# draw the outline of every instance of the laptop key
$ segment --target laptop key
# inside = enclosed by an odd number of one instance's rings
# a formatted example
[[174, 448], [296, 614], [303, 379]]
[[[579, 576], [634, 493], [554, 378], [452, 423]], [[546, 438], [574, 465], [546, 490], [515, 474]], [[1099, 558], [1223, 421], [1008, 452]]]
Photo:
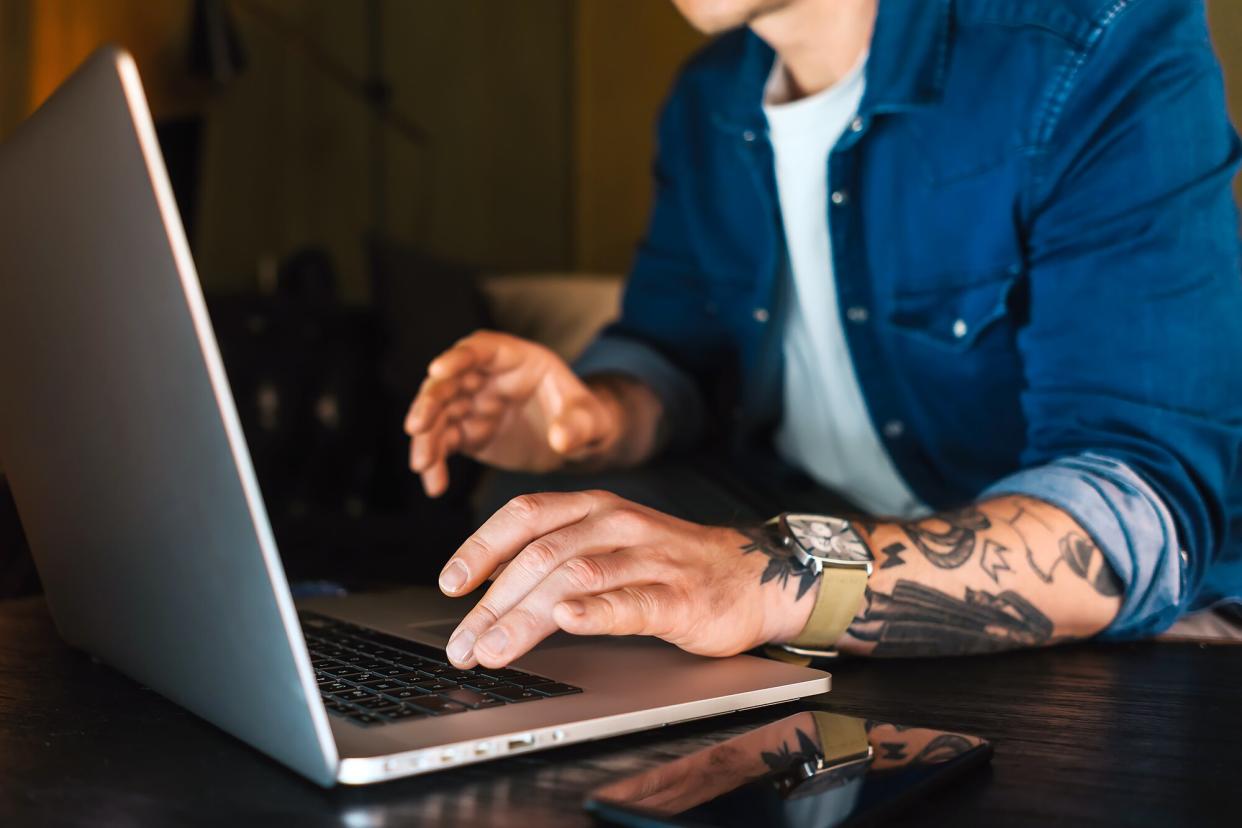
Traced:
[[537, 693], [548, 696], [560, 696], [579, 693], [583, 692], [581, 688], [557, 682], [546, 684], [541, 684], [528, 688]]
[[466, 710], [464, 706], [434, 695], [430, 695], [411, 700], [410, 704], [418, 709], [426, 711], [438, 716], [462, 712]]
[[389, 666], [382, 669], [374, 670], [372, 672], [377, 675], [387, 678], [398, 678], [408, 672], [399, 667]]
[[354, 712], [354, 708], [336, 701], [325, 701], [325, 708], [330, 714], [339, 715], [347, 715]]
[[507, 681], [514, 676], [523, 676], [528, 674], [509, 668], [483, 668], [481, 667], [476, 669], [476, 673], [498, 680]]
[[403, 687], [395, 690], [384, 691], [383, 695], [388, 698], [398, 701], [407, 701], [427, 695], [413, 688]]
[[466, 687], [477, 690], [487, 690], [497, 687], [502, 686], [503, 682], [490, 678], [474, 676], [468, 679], [464, 679], [461, 683]]
[[403, 686], [393, 681], [385, 680], [374, 681], [368, 682], [362, 686], [373, 691], [382, 692], [399, 689]]
[[337, 681], [331, 681], [326, 683], [320, 683], [319, 688], [322, 693], [333, 694], [354, 689], [350, 685]]
[[426, 693], [435, 693], [456, 688], [455, 683], [434, 679], [427, 679], [427, 680], [411, 683], [409, 686]]
[[488, 694], [495, 696], [507, 702], [521, 702], [545, 698], [547, 697], [538, 694], [528, 689], [512, 685], [504, 685], [487, 691]]
[[342, 701], [349, 702], [356, 702], [365, 700], [373, 697], [373, 694], [357, 688], [353, 688], [347, 691], [344, 691], [333, 694], [334, 697]]
[[462, 704], [473, 709], [478, 709], [486, 707], [502, 706], [505, 702], [465, 688], [458, 688], [440, 693], [438, 697]]
[[361, 676], [366, 674], [366, 672], [355, 667], [351, 666], [343, 666], [336, 668], [329, 668], [323, 672], [343, 680], [353, 680]]
[[532, 687], [543, 684], [552, 683], [553, 680], [538, 676], [527, 674], [518, 674], [505, 680], [509, 683], [524, 687]]
[[349, 720], [361, 725], [372, 725], [381, 723], [385, 720], [369, 713], [361, 712], [354, 712], [347, 715]]

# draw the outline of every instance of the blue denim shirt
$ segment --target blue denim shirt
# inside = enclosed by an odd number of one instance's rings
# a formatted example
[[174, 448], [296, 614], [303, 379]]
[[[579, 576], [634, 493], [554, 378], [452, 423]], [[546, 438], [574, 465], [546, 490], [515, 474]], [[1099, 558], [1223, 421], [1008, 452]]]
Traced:
[[[831, 229], [842, 322], [871, 418], [904, 478], [923, 501], [938, 509], [1002, 493], [1026, 494], [1059, 505], [1089, 531], [1127, 586], [1124, 605], [1105, 637], [1138, 637], [1162, 630], [1184, 611], [1242, 595], [1242, 266], [1230, 181], [1239, 160], [1239, 142], [1227, 119], [1221, 79], [1201, 0], [881, 0], [859, 118], [828, 157]], [[747, 29], [714, 40], [683, 69], [659, 122], [655, 210], [628, 282], [621, 319], [602, 334], [577, 364], [580, 373], [623, 372], [644, 380], [661, 396], [676, 446], [691, 446], [729, 410], [735, 435], [760, 445], [769, 439], [781, 405], [782, 232], [761, 98], [775, 54]]]

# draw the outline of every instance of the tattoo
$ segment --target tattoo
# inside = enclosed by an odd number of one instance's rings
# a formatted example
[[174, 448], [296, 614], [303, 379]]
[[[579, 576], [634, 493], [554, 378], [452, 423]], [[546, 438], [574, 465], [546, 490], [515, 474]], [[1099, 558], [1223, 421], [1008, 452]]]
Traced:
[[907, 758], [906, 752], [908, 745], [903, 742], [881, 742], [879, 745], [883, 752], [881, 759], [902, 760]]
[[765, 765], [772, 771], [781, 771], [792, 767], [796, 764], [812, 759], [818, 755], [819, 751], [813, 739], [800, 728], [796, 728], [798, 747], [796, 751], [792, 751], [784, 741], [775, 752], [761, 752], [761, 758]]
[[[971, 506], [957, 511], [935, 516], [919, 522], [902, 524], [901, 528], [924, 556], [935, 566], [945, 569], [957, 568], [966, 563], [975, 551], [977, 533], [991, 527], [990, 521], [978, 508]], [[938, 528], [938, 524], [943, 524], [948, 528]]]
[[949, 761], [970, 750], [973, 746], [971, 740], [966, 737], [956, 734], [944, 733], [932, 739], [914, 758], [911, 762], [913, 766], [938, 764]]
[[1045, 583], [1051, 583], [1055, 569], [1062, 559], [1059, 554], [1048, 555], [1044, 545], [1037, 543], [1033, 548], [1028, 538], [1028, 531], [1035, 531], [1035, 527], [1022, 528], [1032, 522], [1037, 523], [1046, 532], [1052, 531], [1051, 527], [1023, 507], [1019, 507], [1018, 512], [1007, 521], [1022, 541], [1029, 568]]
[[[1078, 532], [1071, 532], [1060, 539], [1059, 544], [1061, 557], [1075, 574], [1088, 581], [1098, 594], [1108, 597], [1116, 597], [1121, 595], [1123, 591], [1122, 583], [1110, 564], [1104, 558], [1102, 554], [1097, 555], [1098, 549], [1092, 541]], [[1098, 559], [1098, 567], [1093, 576], [1090, 572], [1091, 565]]]
[[[1060, 538], [1054, 549], [1049, 539], [1031, 545], [1026, 532], [1020, 525], [1034, 520], [1048, 534], [1054, 529], [1021, 506], [1015, 516], [1008, 521], [1023, 542], [1028, 563], [1033, 572], [1045, 583], [1051, 583], [1058, 566], [1064, 563], [1079, 577], [1085, 579], [1101, 596], [1116, 597], [1123, 593], [1123, 584], [1111, 566], [1091, 540], [1078, 531], [1072, 531]], [[1092, 566], [1096, 566], [1095, 573], [1091, 572]]]
[[872, 655], [896, 657], [973, 654], [1044, 645], [1052, 640], [1053, 622], [1020, 594], [1008, 590], [998, 594], [966, 588], [965, 599], [959, 599], [939, 590], [908, 580], [899, 580], [889, 596], [867, 588], [862, 609], [851, 625], [849, 633], [858, 640], [876, 643]]
[[985, 539], [982, 553], [979, 559], [981, 567], [994, 583], [999, 583], [999, 572], [1013, 572], [1005, 556], [1012, 551], [990, 539]]
[[816, 583], [819, 576], [800, 563], [778, 538], [773, 535], [766, 527], [741, 529], [740, 531], [751, 541], [740, 548], [743, 553], [760, 552], [768, 556], [769, 560], [760, 578], [761, 585], [776, 580], [781, 588], [785, 588], [791, 579], [797, 579], [797, 591], [795, 600], [800, 600]]
[[899, 556], [909, 550], [904, 544], [898, 542], [889, 545], [881, 550], [886, 557], [879, 569], [887, 569], [903, 565], [906, 562]]

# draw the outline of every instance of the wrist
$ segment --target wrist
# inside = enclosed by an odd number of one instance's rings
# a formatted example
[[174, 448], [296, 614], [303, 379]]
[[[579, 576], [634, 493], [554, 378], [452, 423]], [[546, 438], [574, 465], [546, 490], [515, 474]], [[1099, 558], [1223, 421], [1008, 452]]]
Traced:
[[660, 405], [658, 398], [645, 384], [634, 378], [618, 374], [596, 375], [587, 380], [587, 385], [605, 410], [610, 422], [608, 439], [601, 442], [598, 452], [592, 457], [608, 466], [633, 466], [643, 463], [654, 454], [656, 441], [656, 427]]
[[765, 616], [768, 620], [766, 632], [762, 643], [783, 644], [791, 642], [798, 638], [806, 628], [818, 597], [822, 579], [816, 578], [814, 583], [801, 598], [797, 598], [797, 590], [792, 588], [777, 590], [768, 600]]

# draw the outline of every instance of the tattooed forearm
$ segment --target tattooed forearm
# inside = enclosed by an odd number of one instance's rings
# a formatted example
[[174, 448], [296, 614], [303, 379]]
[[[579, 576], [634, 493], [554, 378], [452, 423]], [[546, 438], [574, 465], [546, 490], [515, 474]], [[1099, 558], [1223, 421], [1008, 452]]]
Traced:
[[878, 558], [864, 601], [840, 646], [848, 652], [896, 657], [958, 655], [1046, 645], [1094, 634], [1105, 628], [1119, 609], [1123, 585], [1098, 548], [1067, 513], [1047, 503], [1013, 495], [916, 522], [878, 523], [865, 539]]
[[760, 584], [776, 581], [784, 589], [792, 579], [797, 583], [796, 600], [800, 600], [816, 583], [818, 576], [798, 561], [771, 528], [764, 526], [754, 528], [747, 528], [739, 530], [750, 542], [740, 547], [743, 553], [759, 552], [770, 558], [760, 578]]

